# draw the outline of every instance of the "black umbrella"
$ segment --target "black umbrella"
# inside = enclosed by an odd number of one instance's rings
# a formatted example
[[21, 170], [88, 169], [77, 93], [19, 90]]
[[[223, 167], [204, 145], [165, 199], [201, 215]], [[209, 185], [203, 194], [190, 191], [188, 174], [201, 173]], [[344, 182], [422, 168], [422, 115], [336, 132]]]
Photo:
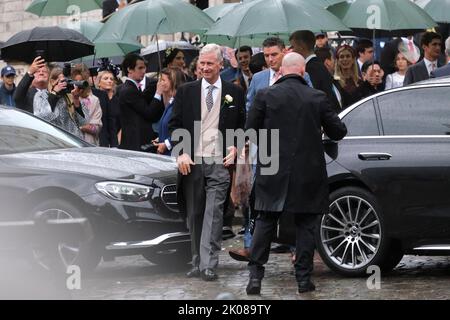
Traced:
[[31, 63], [37, 55], [43, 56], [46, 61], [69, 61], [78, 58], [94, 54], [94, 44], [80, 33], [71, 29], [56, 27], [37, 27], [32, 29], [23, 31], [16, 34], [4, 43], [1, 49], [1, 55], [3, 60], [12, 61], [22, 61], [27, 63]]

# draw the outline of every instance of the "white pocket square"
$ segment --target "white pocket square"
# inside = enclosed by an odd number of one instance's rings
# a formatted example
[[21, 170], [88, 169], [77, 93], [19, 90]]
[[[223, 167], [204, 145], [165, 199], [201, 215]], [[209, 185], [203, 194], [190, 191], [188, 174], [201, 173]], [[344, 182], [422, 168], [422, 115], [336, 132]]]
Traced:
[[234, 108], [237, 106], [233, 105], [231, 105], [227, 108], [231, 108], [229, 109]]

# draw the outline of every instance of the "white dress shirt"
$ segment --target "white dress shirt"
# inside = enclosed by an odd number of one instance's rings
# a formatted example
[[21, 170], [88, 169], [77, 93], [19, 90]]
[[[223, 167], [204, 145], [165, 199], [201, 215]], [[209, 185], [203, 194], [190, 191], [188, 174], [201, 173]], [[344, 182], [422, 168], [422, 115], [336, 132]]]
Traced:
[[[429, 76], [431, 72], [436, 69], [438, 68], [437, 61], [438, 60], [434, 61], [431, 61], [425, 58], [424, 57], [424, 61], [427, 68], [427, 69]], [[433, 69], [432, 65], [434, 64], [434, 69]]]
[[[212, 93], [213, 97], [213, 104], [215, 103], [218, 98], [218, 93], [221, 91], [216, 89], [222, 89], [222, 84], [220, 76], [217, 81], [213, 84], [215, 88], [214, 89]], [[202, 89], [204, 93], [204, 94], [205, 99], [209, 90], [208, 88], [211, 84], [208, 82], [203, 78], [202, 79]]]

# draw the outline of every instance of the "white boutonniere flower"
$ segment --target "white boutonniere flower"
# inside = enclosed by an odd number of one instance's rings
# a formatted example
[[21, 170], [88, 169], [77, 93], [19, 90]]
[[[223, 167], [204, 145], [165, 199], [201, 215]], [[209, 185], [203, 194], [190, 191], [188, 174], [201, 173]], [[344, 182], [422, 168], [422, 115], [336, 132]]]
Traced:
[[229, 104], [233, 102], [233, 97], [228, 94], [225, 96], [225, 103]]
[[334, 80], [339, 81], [341, 80], [340, 76], [336, 75], [334, 75]]

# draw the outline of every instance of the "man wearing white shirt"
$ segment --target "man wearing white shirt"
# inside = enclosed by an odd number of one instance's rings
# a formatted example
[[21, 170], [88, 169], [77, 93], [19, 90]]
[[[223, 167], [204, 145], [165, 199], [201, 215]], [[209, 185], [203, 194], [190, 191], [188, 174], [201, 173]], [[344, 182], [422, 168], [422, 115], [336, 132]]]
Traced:
[[[221, 80], [220, 75], [223, 59], [220, 47], [215, 44], [208, 44], [200, 51], [198, 63], [202, 73], [203, 79], [187, 83], [177, 89], [173, 107], [172, 116], [169, 122], [169, 132], [172, 137], [173, 153], [178, 142], [182, 143], [183, 149], [175, 154], [179, 171], [177, 187], [180, 211], [186, 213], [191, 237], [192, 269], [187, 273], [187, 277], [200, 277], [206, 281], [214, 281], [218, 277], [216, 269], [218, 265], [219, 254], [221, 247], [224, 203], [227, 197], [230, 183], [230, 175], [228, 167], [233, 164], [237, 154], [235, 141], [229, 141], [225, 139], [227, 130], [243, 129], [245, 124], [245, 113], [244, 92], [239, 86]], [[174, 136], [175, 131], [180, 132], [179, 128], [190, 133], [190, 137], [181, 137], [182, 141], [177, 141]]]
[[450, 37], [448, 37], [445, 43], [446, 50], [447, 64], [431, 72], [430, 77], [434, 78], [436, 77], [440, 77], [449, 76], [450, 74]]
[[421, 42], [421, 46], [424, 51], [424, 59], [416, 64], [409, 67], [407, 71], [405, 76], [404, 85], [408, 85], [420, 81], [425, 80], [430, 78], [431, 72], [440, 67], [438, 60], [441, 52], [442, 38], [440, 34], [433, 32], [425, 32], [422, 36]]
[[362, 65], [367, 61], [373, 60], [374, 58], [374, 50], [373, 43], [371, 40], [367, 39], [360, 39], [357, 44], [356, 49], [358, 56], [357, 62], [358, 64], [358, 72], [360, 77], [362, 78], [362, 72], [361, 74]]

